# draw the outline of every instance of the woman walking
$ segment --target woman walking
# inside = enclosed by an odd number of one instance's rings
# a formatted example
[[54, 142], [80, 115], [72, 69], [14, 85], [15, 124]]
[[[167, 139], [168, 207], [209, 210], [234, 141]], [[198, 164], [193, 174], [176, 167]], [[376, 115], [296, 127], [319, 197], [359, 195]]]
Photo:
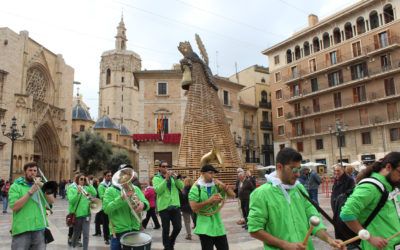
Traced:
[[191, 224], [190, 220], [192, 219], [195, 226], [196, 221], [195, 216], [190, 206], [188, 197], [189, 193], [190, 190], [193, 185], [193, 181], [190, 177], [186, 177], [184, 180], [184, 188], [182, 189], [181, 204], [181, 209], [184, 222], [186, 231], [186, 238], [184, 239], [190, 240], [192, 239], [191, 230]]

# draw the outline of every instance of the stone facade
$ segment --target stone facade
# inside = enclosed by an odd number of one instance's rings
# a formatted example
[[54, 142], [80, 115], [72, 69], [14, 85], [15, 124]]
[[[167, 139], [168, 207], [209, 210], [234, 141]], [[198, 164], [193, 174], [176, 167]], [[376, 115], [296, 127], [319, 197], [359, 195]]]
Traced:
[[[64, 178], [68, 178], [70, 174], [71, 136], [71, 118], [74, 72], [73, 68], [65, 64], [62, 55], [53, 53], [42, 45], [30, 38], [27, 31], [22, 31], [18, 34], [8, 28], [0, 28], [0, 114], [2, 121], [9, 125], [12, 117], [16, 116], [18, 127], [26, 123], [25, 136], [15, 141], [13, 157], [13, 179], [23, 174], [23, 166], [26, 162], [36, 160], [48, 179], [59, 181]], [[0, 177], [8, 177], [10, 168], [11, 142], [7, 137], [1, 135], [0, 162]]]
[[400, 5], [400, 1], [385, 1], [369, 0], [359, 2], [321, 21], [314, 15], [310, 15], [308, 27], [263, 52], [269, 59], [271, 76], [270, 80], [272, 93], [275, 152], [286, 145], [296, 148], [303, 154], [305, 160], [321, 162], [331, 165], [339, 161], [341, 152], [343, 161], [351, 162], [368, 158], [378, 159], [388, 152], [397, 150], [400, 145], [399, 93], [400, 85], [400, 40], [398, 12]]

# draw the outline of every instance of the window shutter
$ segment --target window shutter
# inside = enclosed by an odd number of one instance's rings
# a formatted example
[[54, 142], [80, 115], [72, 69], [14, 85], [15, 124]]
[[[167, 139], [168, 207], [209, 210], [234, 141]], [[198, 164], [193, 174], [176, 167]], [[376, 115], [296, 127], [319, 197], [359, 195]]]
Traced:
[[378, 49], [379, 47], [379, 41], [377, 33], [375, 36], [374, 34], [374, 43], [375, 49]]

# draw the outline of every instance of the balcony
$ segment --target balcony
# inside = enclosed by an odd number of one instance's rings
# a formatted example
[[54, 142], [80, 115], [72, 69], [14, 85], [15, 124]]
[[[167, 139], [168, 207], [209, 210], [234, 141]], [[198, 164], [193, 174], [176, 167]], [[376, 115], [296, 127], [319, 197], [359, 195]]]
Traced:
[[260, 124], [260, 128], [263, 130], [272, 130], [272, 122], [266, 121], [261, 121]]
[[253, 126], [253, 122], [245, 119], [243, 122], [243, 127], [246, 128], [251, 129]]
[[388, 38], [387, 39], [387, 40], [382, 41], [378, 41], [372, 45], [366, 46], [366, 48], [368, 56], [373, 56], [380, 53], [387, 51], [392, 50], [400, 46], [400, 37], [398, 36], [392, 36]]
[[245, 163], [260, 163], [260, 159], [258, 158], [245, 158]]
[[272, 105], [271, 106], [271, 102], [265, 101], [261, 101], [260, 100], [259, 105], [260, 108], [271, 109]]
[[349, 79], [344, 79], [343, 83], [331, 87], [327, 87], [314, 92], [308, 93], [305, 89], [302, 95], [288, 98], [286, 102], [290, 103], [311, 97], [330, 92], [345, 88], [354, 85], [359, 84], [368, 80], [371, 80], [379, 78], [386, 77], [394, 73], [400, 72], [400, 60], [393, 60], [392, 64], [387, 66], [375, 68], [376, 69], [368, 69], [368, 73], [365, 77], [353, 80]]
[[262, 147], [262, 152], [273, 152], [274, 149], [272, 144], [263, 144]]
[[282, 78], [283, 81], [287, 84], [291, 83], [298, 80], [302, 78], [303, 75], [305, 75], [305, 71], [301, 70], [297, 70], [293, 72], [292, 71], [290, 75]]

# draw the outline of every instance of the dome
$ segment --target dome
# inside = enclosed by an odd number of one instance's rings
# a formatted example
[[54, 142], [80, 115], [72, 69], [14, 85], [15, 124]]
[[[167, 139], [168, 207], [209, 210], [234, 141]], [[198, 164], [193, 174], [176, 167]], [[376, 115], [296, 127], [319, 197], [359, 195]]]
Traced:
[[88, 110], [86, 109], [78, 102], [73, 108], [72, 111], [72, 119], [75, 120], [86, 120], [90, 121], [92, 120], [90, 114]]
[[118, 126], [106, 115], [103, 115], [102, 117], [98, 119], [94, 125], [93, 129], [115, 129], [119, 130]]
[[127, 127], [122, 124], [119, 125], [120, 130], [119, 128], [120, 132], [120, 135], [126, 135], [130, 136], [132, 135], [130, 131], [129, 131]]

